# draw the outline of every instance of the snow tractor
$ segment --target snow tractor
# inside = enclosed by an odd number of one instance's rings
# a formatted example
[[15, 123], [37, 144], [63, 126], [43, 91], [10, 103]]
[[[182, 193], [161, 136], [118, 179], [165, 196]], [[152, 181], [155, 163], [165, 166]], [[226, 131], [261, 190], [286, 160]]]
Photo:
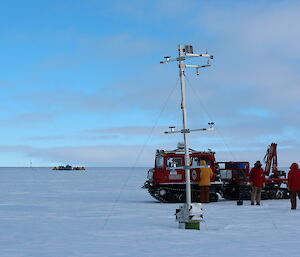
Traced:
[[[143, 188], [147, 188], [151, 196], [162, 202], [179, 202], [181, 203], [186, 201], [185, 196], [185, 178], [184, 147], [179, 144], [178, 148], [170, 151], [160, 150], [156, 150], [155, 167], [149, 170], [147, 177], [148, 179], [144, 184]], [[214, 174], [212, 181], [210, 196], [210, 201], [218, 201], [218, 193], [222, 195], [222, 183], [219, 179], [218, 172], [218, 165], [215, 160], [215, 153], [211, 151], [203, 152], [196, 151], [189, 148], [190, 164], [191, 194], [192, 202], [199, 202], [199, 191], [198, 184], [200, 177], [200, 161], [205, 160], [207, 164], [212, 168]]]

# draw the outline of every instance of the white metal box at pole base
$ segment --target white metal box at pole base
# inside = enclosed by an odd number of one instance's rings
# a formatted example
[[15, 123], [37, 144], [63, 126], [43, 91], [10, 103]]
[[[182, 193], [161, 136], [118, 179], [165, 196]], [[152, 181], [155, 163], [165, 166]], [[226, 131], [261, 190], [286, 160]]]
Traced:
[[186, 229], [193, 229], [200, 230], [200, 222], [203, 221], [203, 211], [201, 203], [192, 203], [189, 205], [186, 203], [180, 206], [179, 205], [179, 209], [176, 209], [176, 219], [179, 223], [179, 228]]

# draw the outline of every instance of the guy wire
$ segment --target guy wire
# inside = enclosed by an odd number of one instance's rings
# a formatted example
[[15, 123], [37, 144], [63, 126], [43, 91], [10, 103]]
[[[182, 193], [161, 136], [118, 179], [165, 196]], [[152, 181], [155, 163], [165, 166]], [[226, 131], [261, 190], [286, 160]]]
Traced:
[[[202, 102], [200, 97], [197, 91], [198, 90], [195, 90], [190, 81], [187, 77], [186, 75], [185, 78], [187, 82], [187, 83], [193, 91], [196, 98], [199, 102], [203, 110], [206, 114], [210, 120], [210, 121], [214, 121], [213, 117], [211, 115], [207, 110], [205, 107], [204, 103]], [[214, 127], [219, 137], [223, 143], [228, 152], [232, 156], [233, 160], [235, 160], [236, 162], [237, 159], [233, 153], [230, 149], [225, 140], [225, 139], [221, 133], [221, 132], [217, 127], [215, 123], [214, 126]]]
[[166, 107], [178, 84], [179, 80], [179, 77], [177, 80], [165, 101], [160, 112], [155, 121], [153, 126], [150, 131], [144, 143], [135, 160], [133, 165], [130, 170], [122, 186], [116, 199], [113, 204], [113, 205], [108, 214], [106, 218], [102, 227], [102, 229], [104, 229], [116, 206], [119, 201], [120, 198], [131, 176], [134, 169], [135, 169], [138, 162], [141, 156], [151, 137], [154, 131], [157, 126], [158, 122]]

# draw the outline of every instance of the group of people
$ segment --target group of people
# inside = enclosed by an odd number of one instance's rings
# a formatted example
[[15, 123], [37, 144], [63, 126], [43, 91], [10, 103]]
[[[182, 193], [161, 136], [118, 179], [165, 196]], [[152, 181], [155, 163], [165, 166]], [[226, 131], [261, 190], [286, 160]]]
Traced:
[[[250, 181], [250, 185], [252, 186], [251, 199], [251, 205], [260, 205], [261, 201], [261, 191], [265, 186], [266, 179], [264, 170], [262, 169], [262, 165], [260, 161], [256, 161], [254, 166], [251, 170], [249, 175]], [[294, 163], [290, 166], [290, 170], [288, 174], [288, 182], [287, 186], [290, 193], [291, 209], [295, 210], [297, 206], [297, 199], [296, 201], [297, 195], [300, 200], [300, 171], [299, 167], [297, 163]], [[206, 163], [203, 159], [200, 164], [202, 166], [201, 170], [199, 183], [200, 191], [200, 203], [209, 203], [209, 199], [211, 179], [213, 175], [212, 169], [206, 165]]]
[[[260, 205], [261, 197], [261, 191], [265, 186], [265, 173], [263, 169], [262, 170], [262, 165], [260, 161], [257, 161], [254, 165], [254, 166], [251, 170], [249, 175], [250, 179], [250, 183], [252, 187], [251, 200], [251, 206], [252, 204], [253, 206], [256, 201], [256, 205]], [[297, 202], [296, 197], [298, 196], [300, 200], [300, 171], [299, 167], [297, 163], [293, 163], [290, 167], [290, 170], [288, 174], [288, 182], [287, 187], [290, 192], [291, 210], [295, 210], [297, 206]]]

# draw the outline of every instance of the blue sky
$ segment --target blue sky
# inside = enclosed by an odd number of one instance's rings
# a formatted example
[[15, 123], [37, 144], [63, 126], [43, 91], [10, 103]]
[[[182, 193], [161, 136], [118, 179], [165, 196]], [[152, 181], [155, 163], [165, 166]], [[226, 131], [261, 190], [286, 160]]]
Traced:
[[300, 30], [300, 1], [199, 1], [194, 0], [128, 1], [100, 1], [94, 0], [78, 1], [11, 1], [0, 4], [1, 57], [0, 62], [0, 123], [1, 129], [0, 166], [28, 166], [31, 160], [35, 166], [49, 166], [63, 164], [91, 166], [152, 166], [156, 149], [174, 149], [182, 137], [162, 134], [170, 125], [181, 126], [180, 91], [176, 64], [158, 64], [165, 55], [177, 56], [177, 44], [192, 44], [196, 52], [208, 52], [216, 56], [211, 67], [202, 71], [198, 77], [193, 70], [187, 71], [188, 116], [190, 128], [204, 127], [210, 120], [216, 123], [216, 131], [209, 133], [199, 133], [191, 135], [190, 144], [192, 148], [204, 150], [210, 148], [217, 152], [218, 161], [231, 160], [244, 160], [252, 162], [258, 159], [262, 160], [268, 145], [273, 142], [278, 142], [279, 166], [286, 166], [295, 161], [299, 162], [300, 128], [299, 114], [300, 108], [299, 94], [300, 68]]

